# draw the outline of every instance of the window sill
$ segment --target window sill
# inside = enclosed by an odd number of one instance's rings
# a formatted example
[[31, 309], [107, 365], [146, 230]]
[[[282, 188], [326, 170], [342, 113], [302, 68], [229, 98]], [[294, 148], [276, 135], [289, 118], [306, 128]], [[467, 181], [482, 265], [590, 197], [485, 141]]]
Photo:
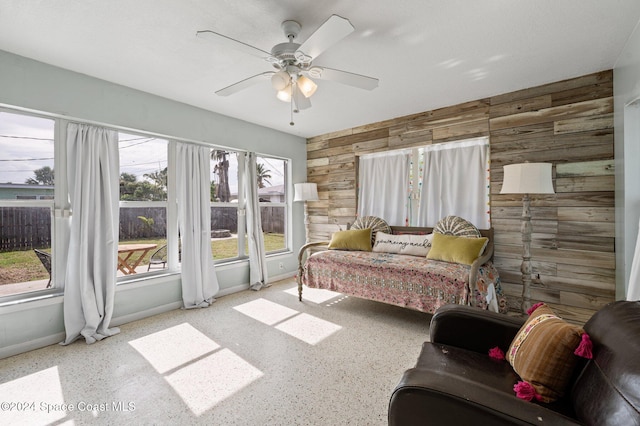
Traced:
[[5, 296], [0, 302], [0, 310], [4, 313], [13, 312], [31, 308], [50, 305], [58, 303], [62, 303], [64, 291], [61, 289], [50, 289], [42, 291]]
[[142, 276], [136, 275], [130, 275], [119, 279], [116, 285], [116, 290], [117, 292], [119, 287], [124, 287], [135, 288], [142, 287], [172, 280], [180, 277], [180, 269], [176, 270], [168, 270], [146, 273]]

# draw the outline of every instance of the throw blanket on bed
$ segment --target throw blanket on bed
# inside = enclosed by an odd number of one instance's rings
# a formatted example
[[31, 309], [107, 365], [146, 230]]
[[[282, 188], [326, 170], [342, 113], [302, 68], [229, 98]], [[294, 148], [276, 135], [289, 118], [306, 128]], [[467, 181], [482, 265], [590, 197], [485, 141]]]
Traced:
[[309, 287], [326, 289], [359, 297], [374, 300], [431, 313], [441, 306], [447, 304], [467, 304], [470, 297], [474, 298], [476, 306], [502, 310], [503, 301], [498, 272], [490, 262], [480, 267], [476, 287], [476, 294], [469, 295], [468, 281], [470, 266], [432, 260], [421, 257], [373, 252], [328, 250], [313, 254], [307, 260], [301, 282]]

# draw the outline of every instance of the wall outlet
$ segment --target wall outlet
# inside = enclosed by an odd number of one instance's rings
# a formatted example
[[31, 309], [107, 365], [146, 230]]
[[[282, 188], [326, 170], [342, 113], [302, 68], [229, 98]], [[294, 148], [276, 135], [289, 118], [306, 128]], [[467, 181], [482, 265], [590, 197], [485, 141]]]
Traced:
[[278, 264], [280, 270], [284, 270], [284, 266], [283, 262], [280, 262], [279, 265]]

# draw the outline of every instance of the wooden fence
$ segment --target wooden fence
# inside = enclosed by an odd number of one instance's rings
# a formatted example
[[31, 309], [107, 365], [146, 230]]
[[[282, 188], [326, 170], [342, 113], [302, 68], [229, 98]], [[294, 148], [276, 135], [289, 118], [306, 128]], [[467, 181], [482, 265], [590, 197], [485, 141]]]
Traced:
[[23, 250], [30, 250], [34, 248], [46, 248], [51, 246], [51, 208], [41, 207], [18, 208], [14, 207], [2, 207], [0, 210], [0, 252]]
[[[42, 207], [0, 207], [0, 252], [23, 250], [51, 247], [51, 209]], [[161, 207], [129, 208], [120, 208], [120, 223], [119, 236], [120, 240], [131, 240], [153, 238], [165, 238], [167, 225], [166, 209]], [[237, 233], [237, 207], [211, 207], [211, 229], [226, 229], [233, 233]], [[284, 207], [262, 206], [261, 211], [263, 231], [267, 233], [284, 233]]]

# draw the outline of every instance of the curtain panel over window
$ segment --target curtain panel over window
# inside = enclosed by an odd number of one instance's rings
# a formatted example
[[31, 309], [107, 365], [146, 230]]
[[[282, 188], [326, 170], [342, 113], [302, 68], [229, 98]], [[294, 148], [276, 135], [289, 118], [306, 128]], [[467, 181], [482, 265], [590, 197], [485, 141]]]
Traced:
[[419, 204], [417, 218], [417, 226], [435, 226], [440, 219], [449, 215], [461, 216], [479, 228], [487, 230], [490, 226], [489, 199], [489, 145], [488, 138], [484, 137], [457, 142], [437, 144], [422, 148], [424, 157], [422, 169], [421, 184], [419, 188]]
[[182, 244], [181, 274], [182, 278], [182, 296], [185, 309], [207, 307], [215, 300], [214, 296], [219, 290], [211, 246], [210, 167], [210, 148], [186, 143], [176, 143], [176, 187], [178, 206], [178, 216], [179, 228]]
[[358, 189], [358, 216], [374, 215], [383, 218], [391, 225], [405, 225], [434, 227], [443, 216], [454, 215], [463, 217], [481, 229], [488, 229], [490, 225], [489, 196], [489, 142], [487, 137], [431, 145], [419, 148], [364, 155], [359, 158]]
[[88, 344], [120, 332], [119, 328], [109, 328], [113, 312], [116, 281], [117, 259], [117, 247], [119, 228], [119, 172], [118, 135], [115, 131], [88, 125], [69, 123], [67, 127], [67, 177], [72, 215], [70, 226], [70, 236], [64, 293], [64, 319], [66, 338], [62, 344], [69, 344], [83, 336]]
[[359, 157], [358, 217], [371, 215], [383, 218], [391, 225], [406, 226], [408, 219], [409, 187], [409, 177], [411, 158], [411, 151], [399, 151], [367, 155]]
[[268, 287], [268, 274], [266, 262], [266, 256], [258, 192], [258, 184], [256, 158], [256, 153], [249, 152], [244, 155], [246, 177], [245, 182], [246, 209], [247, 217], [247, 230], [249, 257], [250, 281], [250, 288], [253, 290], [259, 290], [264, 287]]

